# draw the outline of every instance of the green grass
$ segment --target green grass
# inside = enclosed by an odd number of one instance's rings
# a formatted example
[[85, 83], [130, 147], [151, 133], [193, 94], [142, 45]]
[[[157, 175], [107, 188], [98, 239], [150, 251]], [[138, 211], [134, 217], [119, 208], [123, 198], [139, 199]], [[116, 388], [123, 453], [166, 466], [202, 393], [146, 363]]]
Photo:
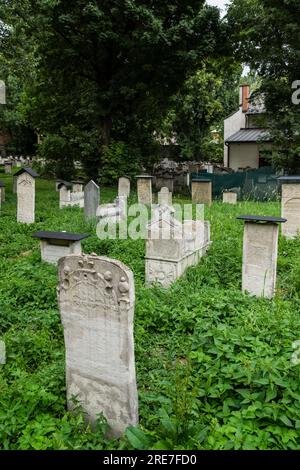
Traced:
[[[16, 198], [11, 191], [11, 177], [0, 176], [7, 184], [7, 201], [2, 207], [0, 220], [0, 338], [6, 342], [7, 364], [0, 366], [0, 447], [4, 449], [124, 449], [141, 448], [164, 449], [300, 449], [300, 368], [291, 364], [292, 342], [300, 339], [300, 240], [288, 241], [280, 239], [278, 266], [278, 294], [273, 300], [251, 298], [241, 293], [241, 275], [243, 223], [235, 219], [240, 214], [280, 215], [279, 203], [263, 203], [245, 202], [231, 207], [216, 201], [206, 213], [206, 219], [211, 220], [213, 244], [207, 257], [196, 267], [192, 268], [168, 290], [144, 288], [144, 241], [99, 241], [94, 226], [85, 224], [81, 209], [59, 209], [54, 182], [39, 180], [37, 184], [36, 224], [29, 226], [16, 223]], [[66, 411], [63, 333], [56, 301], [57, 269], [40, 261], [39, 242], [30, 236], [37, 230], [65, 230], [92, 234], [83, 243], [84, 253], [92, 252], [121, 260], [133, 270], [136, 284], [135, 342], [140, 422], [139, 428], [130, 429], [121, 440], [108, 440], [104, 437], [105, 423], [100, 419], [96, 433], [85, 426], [80, 408], [75, 416]], [[101, 202], [112, 201], [116, 194], [115, 189], [101, 190]]]

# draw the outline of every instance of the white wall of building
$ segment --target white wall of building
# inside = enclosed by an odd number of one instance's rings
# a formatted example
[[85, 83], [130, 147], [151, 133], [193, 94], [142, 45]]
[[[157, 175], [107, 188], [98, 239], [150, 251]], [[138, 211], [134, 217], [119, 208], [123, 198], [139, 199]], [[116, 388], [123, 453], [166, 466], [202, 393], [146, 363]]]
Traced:
[[[226, 118], [224, 122], [224, 142], [230, 137], [241, 129], [246, 127], [246, 118], [245, 113], [242, 112], [242, 107], [240, 107], [238, 111], [227, 118]], [[224, 143], [224, 166], [227, 167], [229, 166], [228, 161], [228, 148]], [[234, 168], [231, 166], [231, 162], [229, 167]]]

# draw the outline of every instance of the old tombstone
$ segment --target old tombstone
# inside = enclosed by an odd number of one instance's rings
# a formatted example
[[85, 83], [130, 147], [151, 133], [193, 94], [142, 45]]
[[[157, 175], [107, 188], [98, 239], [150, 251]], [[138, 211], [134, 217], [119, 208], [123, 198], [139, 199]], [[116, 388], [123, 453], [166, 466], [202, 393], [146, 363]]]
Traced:
[[300, 235], [300, 176], [286, 176], [278, 178], [278, 180], [281, 184], [281, 216], [287, 219], [287, 221], [282, 227], [282, 235], [289, 239], [293, 239], [298, 235]]
[[118, 183], [118, 195], [120, 196], [124, 196], [128, 198], [130, 195], [130, 187], [131, 183], [129, 178], [127, 177], [120, 177]]
[[272, 298], [275, 294], [277, 265], [278, 245], [279, 223], [284, 223], [286, 219], [276, 217], [254, 216], [243, 215], [238, 217], [239, 220], [245, 220], [243, 246], [243, 263], [242, 286], [243, 291], [255, 296], [259, 296], [268, 298]]
[[60, 198], [60, 208], [77, 206], [81, 208], [85, 207], [84, 206], [84, 192], [73, 192], [72, 190], [73, 186], [72, 183], [67, 182], [63, 181], [64, 182], [58, 183], [59, 194]]
[[64, 183], [64, 181], [60, 179], [57, 179], [55, 183], [55, 190], [58, 192], [60, 188], [61, 183]]
[[161, 205], [167, 205], [172, 206], [172, 194], [167, 187], [163, 187], [158, 193], [158, 204]]
[[209, 206], [211, 205], [212, 201], [212, 184], [211, 180], [205, 179], [198, 179], [196, 180], [192, 180], [192, 202], [196, 204], [205, 204]]
[[96, 216], [99, 221], [106, 222], [120, 223], [126, 216], [127, 206], [127, 197], [123, 196], [118, 196], [113, 203], [103, 204], [104, 205], [99, 205], [96, 212]]
[[59, 202], [60, 208], [66, 207], [69, 203], [71, 199], [71, 194], [72, 184], [68, 182], [63, 181], [63, 182], [58, 183], [57, 187], [59, 191]]
[[184, 274], [187, 268], [198, 264], [200, 260], [206, 253], [210, 245], [210, 226], [209, 222], [200, 220], [186, 220], [183, 224], [174, 218], [174, 209], [167, 206], [159, 206], [154, 209], [151, 222], [148, 226], [148, 238], [146, 242], [145, 273], [145, 277], [146, 285], [157, 284], [164, 288], [168, 288], [174, 281]]
[[4, 168], [5, 174], [12, 174], [12, 162], [8, 161], [10, 162], [6, 161], [4, 165]]
[[73, 192], [77, 192], [82, 193], [83, 191], [84, 184], [83, 181], [79, 180], [75, 181], [72, 181], [72, 190]]
[[223, 203], [234, 204], [234, 205], [237, 204], [237, 193], [232, 191], [227, 191], [223, 192]]
[[58, 260], [61, 258], [72, 254], [77, 255], [81, 255], [82, 251], [81, 246], [81, 240], [82, 240], [90, 236], [86, 234], [79, 234], [64, 232], [60, 232], [40, 231], [32, 235], [32, 237], [40, 239], [41, 259], [46, 262], [53, 264], [57, 264]]
[[160, 190], [165, 187], [168, 188], [171, 193], [173, 193], [174, 189], [174, 179], [172, 176], [162, 175], [161, 176], [157, 176], [156, 179], [155, 185], [157, 190]]
[[123, 434], [127, 427], [138, 423], [138, 404], [135, 367], [133, 329], [135, 296], [133, 275], [129, 268], [118, 261], [94, 255], [88, 256], [71, 256], [59, 259], [59, 273], [58, 300], [64, 332], [66, 355], [66, 375], [68, 408], [72, 409], [74, 405], [73, 397], [77, 397], [83, 408], [89, 422], [93, 425], [100, 414], [104, 414], [110, 428], [110, 434], [117, 437]]
[[138, 201], [140, 204], [151, 205], [153, 201], [152, 190], [152, 176], [146, 175], [140, 175], [136, 177], [137, 179], [137, 185]]
[[1, 202], [5, 202], [5, 185], [3, 181], [0, 181], [0, 198]]
[[21, 223], [31, 224], [35, 222], [35, 179], [39, 176], [36, 172], [30, 168], [23, 168], [14, 175], [17, 177], [17, 221]]
[[85, 186], [84, 191], [84, 208], [85, 220], [92, 220], [96, 218], [96, 215], [97, 209], [99, 205], [100, 193], [100, 189], [98, 185], [92, 180]]

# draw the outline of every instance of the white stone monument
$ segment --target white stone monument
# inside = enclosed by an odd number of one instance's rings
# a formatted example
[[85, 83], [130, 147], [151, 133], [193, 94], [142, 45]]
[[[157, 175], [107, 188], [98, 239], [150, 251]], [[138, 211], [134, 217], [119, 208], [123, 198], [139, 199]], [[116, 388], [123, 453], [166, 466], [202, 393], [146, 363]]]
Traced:
[[72, 184], [64, 181], [58, 184], [59, 193], [60, 199], [60, 208], [69, 207], [73, 207], [77, 206], [81, 208], [85, 207], [84, 206], [84, 192], [73, 192], [72, 189]]
[[120, 177], [118, 183], [118, 195], [120, 196], [124, 196], [128, 198], [130, 195], [130, 187], [131, 183], [129, 178], [127, 177]]
[[96, 212], [96, 216], [99, 221], [104, 219], [108, 222], [109, 221], [116, 223], [120, 223], [125, 218], [127, 209], [127, 197], [123, 196], [120, 196], [116, 198], [114, 203], [110, 203], [101, 205], [99, 205]]
[[75, 396], [82, 406], [89, 422], [93, 425], [101, 413], [105, 416], [110, 428], [110, 434], [117, 437], [122, 435], [128, 426], [138, 425], [138, 403], [135, 368], [133, 329], [135, 296], [133, 275], [129, 268], [118, 261], [94, 255], [88, 256], [70, 256], [59, 259], [59, 275], [58, 300], [64, 331], [66, 354], [66, 375], [68, 408], [72, 409], [74, 405], [72, 398]]
[[12, 174], [12, 162], [10, 161], [6, 161], [4, 165], [4, 168], [5, 174]]
[[198, 264], [200, 260], [207, 252], [211, 243], [210, 240], [210, 226], [209, 222], [200, 220], [196, 221], [192, 220], [184, 221], [183, 224], [174, 218], [174, 210], [168, 206], [160, 206], [154, 210], [151, 223], [148, 226], [148, 238], [146, 242], [146, 254], [145, 273], [146, 285], [157, 284], [164, 288], [168, 287], [177, 279], [182, 276], [187, 268]]
[[209, 206], [211, 206], [212, 202], [212, 184], [211, 180], [207, 179], [198, 179], [196, 180], [192, 180], [192, 202], [196, 204], [205, 204]]
[[40, 239], [41, 257], [42, 260], [51, 264], [55, 264], [56, 265], [59, 259], [66, 256], [71, 254], [80, 255], [82, 254], [81, 241], [90, 236], [86, 234], [79, 234], [64, 232], [60, 232], [40, 231], [32, 235], [32, 237]]
[[140, 204], [151, 205], [153, 201], [152, 190], [152, 178], [154, 177], [147, 175], [140, 175], [136, 177], [137, 181], [137, 185], [138, 201]]
[[84, 206], [85, 220], [91, 220], [96, 219], [96, 215], [99, 204], [100, 196], [100, 189], [98, 185], [92, 180], [85, 186], [84, 191]]
[[167, 205], [172, 206], [172, 194], [167, 187], [163, 187], [158, 193], [158, 204], [161, 205]]
[[14, 175], [17, 177], [17, 222], [22, 223], [31, 224], [35, 222], [35, 180], [38, 176], [38, 174], [30, 168], [23, 168]]
[[277, 266], [279, 223], [284, 223], [286, 219], [274, 217], [244, 215], [237, 218], [245, 221], [243, 247], [243, 263], [242, 286], [243, 292], [247, 292], [251, 295], [262, 297], [271, 298], [275, 295]]
[[74, 192], [81, 193], [83, 192], [84, 184], [81, 180], [77, 180], [79, 181], [72, 181], [72, 191]]
[[233, 204], [233, 205], [237, 204], [237, 193], [232, 191], [227, 191], [223, 192], [223, 203]]
[[287, 221], [282, 227], [282, 235], [289, 239], [293, 239], [298, 235], [300, 235], [300, 176], [286, 176], [278, 178], [278, 179], [281, 184], [281, 216], [287, 219]]

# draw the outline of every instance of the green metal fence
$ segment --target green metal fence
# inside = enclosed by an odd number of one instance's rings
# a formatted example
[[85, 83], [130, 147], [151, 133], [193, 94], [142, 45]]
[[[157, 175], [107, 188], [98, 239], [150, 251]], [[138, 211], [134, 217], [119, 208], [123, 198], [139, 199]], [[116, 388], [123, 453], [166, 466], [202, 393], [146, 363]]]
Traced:
[[248, 200], [250, 199], [259, 201], [274, 200], [278, 199], [278, 190], [279, 188], [277, 180], [278, 176], [274, 174], [274, 170], [270, 167], [264, 167], [259, 169], [227, 174], [211, 174], [202, 172], [191, 174], [191, 181], [204, 178], [212, 181], [213, 193], [214, 198], [221, 198], [224, 191], [231, 190], [237, 192], [239, 199]]

